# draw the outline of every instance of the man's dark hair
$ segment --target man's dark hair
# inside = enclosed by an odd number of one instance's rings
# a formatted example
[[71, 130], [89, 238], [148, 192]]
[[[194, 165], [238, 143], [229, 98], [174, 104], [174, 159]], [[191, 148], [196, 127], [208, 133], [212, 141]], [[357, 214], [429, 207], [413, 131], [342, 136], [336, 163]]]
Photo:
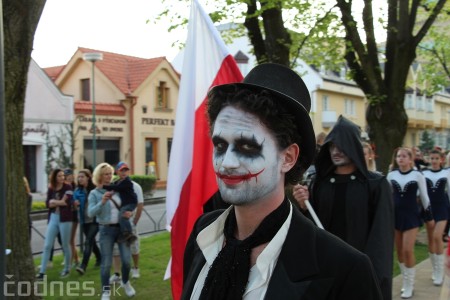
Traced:
[[[279, 150], [283, 150], [293, 143], [300, 145], [301, 137], [298, 132], [294, 115], [288, 112], [286, 108], [281, 105], [269, 91], [263, 90], [240, 89], [232, 85], [225, 90], [210, 91], [208, 95], [207, 111], [210, 133], [212, 133], [213, 127], [216, 119], [221, 110], [227, 106], [232, 106], [257, 116], [263, 125], [266, 126], [275, 137]], [[301, 178], [304, 171], [301, 166], [301, 148], [300, 151], [300, 156], [295, 165], [286, 175], [285, 184], [296, 184]]]

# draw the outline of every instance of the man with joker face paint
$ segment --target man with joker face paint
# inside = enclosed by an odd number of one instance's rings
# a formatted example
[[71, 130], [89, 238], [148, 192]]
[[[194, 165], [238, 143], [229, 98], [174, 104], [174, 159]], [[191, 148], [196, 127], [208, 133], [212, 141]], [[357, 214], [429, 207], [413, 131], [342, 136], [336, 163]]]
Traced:
[[184, 283], [181, 299], [382, 299], [373, 268], [368, 257], [330, 234], [318, 228], [305, 217], [290, 203], [285, 194], [285, 185], [296, 183], [313, 159], [315, 148], [314, 133], [309, 115], [310, 105], [309, 93], [303, 81], [295, 72], [281, 65], [268, 63], [257, 66], [239, 83], [221, 85], [213, 87], [208, 94], [207, 114], [209, 119], [212, 142], [214, 147], [212, 161], [216, 175], [221, 198], [231, 206], [225, 210], [217, 210], [203, 215], [197, 220], [186, 247], [184, 262]]

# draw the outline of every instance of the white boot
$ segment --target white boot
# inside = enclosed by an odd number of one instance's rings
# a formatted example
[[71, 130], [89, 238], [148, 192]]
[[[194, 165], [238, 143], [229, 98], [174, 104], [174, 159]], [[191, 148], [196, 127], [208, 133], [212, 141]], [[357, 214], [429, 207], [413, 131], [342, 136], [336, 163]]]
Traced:
[[415, 272], [415, 268], [409, 268], [405, 267], [405, 273], [406, 277], [405, 288], [401, 295], [401, 298], [406, 299], [411, 298], [413, 295], [414, 288]]
[[398, 263], [400, 270], [400, 271], [402, 275], [402, 284], [401, 291], [402, 293], [405, 289], [406, 278], [405, 275], [405, 264], [400, 262], [398, 262]]
[[432, 272], [431, 279], [434, 281], [436, 278], [436, 254], [428, 252], [432, 267]]
[[435, 257], [435, 268], [436, 270], [435, 275], [435, 279], [433, 280], [433, 284], [437, 286], [441, 286], [443, 282], [444, 278], [444, 254], [436, 254]]

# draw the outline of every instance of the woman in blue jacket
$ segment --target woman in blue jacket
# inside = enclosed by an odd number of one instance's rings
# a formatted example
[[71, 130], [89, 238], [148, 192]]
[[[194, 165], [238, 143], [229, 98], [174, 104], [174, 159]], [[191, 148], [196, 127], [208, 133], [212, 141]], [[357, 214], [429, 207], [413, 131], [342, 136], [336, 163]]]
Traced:
[[[100, 163], [95, 169], [93, 173], [93, 181], [97, 188], [89, 192], [88, 201], [88, 217], [95, 217], [100, 226], [100, 237], [99, 241], [101, 253], [101, 268], [102, 300], [109, 300], [111, 293], [109, 278], [112, 261], [113, 246], [120, 234], [119, 215], [121, 200], [119, 195], [105, 190], [102, 186], [111, 184], [114, 168], [107, 163]], [[131, 253], [129, 243], [118, 243], [122, 265], [122, 286], [127, 296], [131, 297], [135, 295], [135, 290], [131, 285], [129, 279]], [[122, 215], [128, 218], [132, 216], [132, 212], [127, 211]]]

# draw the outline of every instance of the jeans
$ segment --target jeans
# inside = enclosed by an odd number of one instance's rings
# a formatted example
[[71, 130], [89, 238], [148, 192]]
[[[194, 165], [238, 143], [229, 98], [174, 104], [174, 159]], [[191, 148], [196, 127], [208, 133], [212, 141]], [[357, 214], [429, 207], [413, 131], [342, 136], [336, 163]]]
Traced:
[[54, 242], [57, 235], [59, 232], [61, 235], [62, 243], [64, 258], [64, 271], [69, 271], [70, 269], [71, 250], [69, 245], [72, 225], [72, 221], [66, 222], [60, 222], [60, 215], [55, 213], [51, 213], [45, 236], [44, 248], [42, 256], [41, 263], [40, 273], [45, 274], [47, 265]]
[[127, 211], [134, 211], [134, 210], [137, 206], [137, 204], [125, 204], [127, 205], [123, 205], [120, 209], [119, 215], [119, 219], [120, 229], [122, 234], [127, 233], [132, 233], [132, 230], [129, 218], [123, 217], [123, 213]]
[[[110, 285], [109, 280], [112, 263], [113, 254], [113, 246], [120, 234], [120, 226], [117, 224], [113, 224], [117, 226], [100, 225], [100, 240], [101, 260], [101, 269], [100, 276], [101, 274], [102, 291], [110, 290]], [[129, 279], [131, 254], [130, 247], [125, 243], [118, 243], [119, 249], [122, 266], [121, 265], [122, 279], [122, 283], [127, 283]]]
[[[56, 237], [59, 244], [62, 249], [63, 249], [62, 244], [61, 236], [60, 232], [58, 232], [57, 237]], [[49, 257], [49, 261], [53, 261], [54, 251], [54, 245], [53, 245], [51, 250], [50, 253]], [[64, 250], [63, 251], [64, 253]]]
[[92, 223], [86, 223], [82, 224], [82, 229], [84, 234], [86, 238], [85, 239], [84, 245], [83, 256], [81, 264], [82, 267], [87, 267], [91, 254], [93, 251], [97, 261], [100, 262], [101, 260], [101, 256], [99, 247], [98, 247], [95, 239], [97, 234], [99, 231], [99, 227], [98, 223], [90, 222]]

